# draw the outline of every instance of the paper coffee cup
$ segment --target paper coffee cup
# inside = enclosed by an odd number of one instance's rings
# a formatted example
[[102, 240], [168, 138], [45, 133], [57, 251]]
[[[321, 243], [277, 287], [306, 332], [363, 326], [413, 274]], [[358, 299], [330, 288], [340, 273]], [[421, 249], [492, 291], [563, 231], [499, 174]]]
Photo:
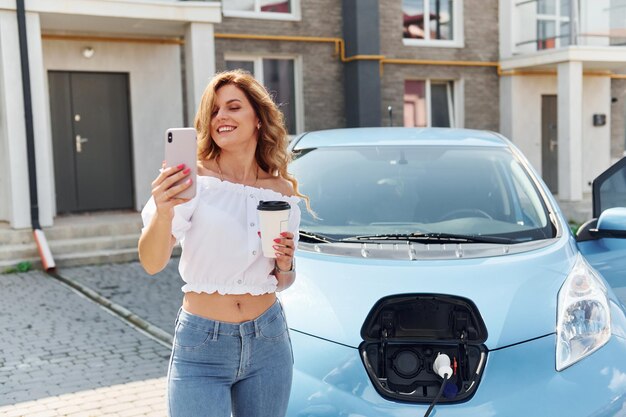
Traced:
[[261, 235], [263, 256], [270, 258], [275, 258], [274, 239], [279, 238], [281, 232], [287, 231], [290, 208], [289, 203], [282, 201], [260, 201], [257, 207]]

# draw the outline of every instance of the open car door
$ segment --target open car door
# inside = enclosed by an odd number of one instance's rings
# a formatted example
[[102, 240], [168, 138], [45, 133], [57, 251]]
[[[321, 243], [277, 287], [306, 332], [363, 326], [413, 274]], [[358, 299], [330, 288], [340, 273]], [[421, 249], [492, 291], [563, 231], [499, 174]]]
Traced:
[[612, 287], [616, 295], [626, 304], [626, 157], [624, 157], [596, 178], [593, 183], [593, 219], [581, 226], [576, 237], [580, 251], [594, 268], [599, 271]]

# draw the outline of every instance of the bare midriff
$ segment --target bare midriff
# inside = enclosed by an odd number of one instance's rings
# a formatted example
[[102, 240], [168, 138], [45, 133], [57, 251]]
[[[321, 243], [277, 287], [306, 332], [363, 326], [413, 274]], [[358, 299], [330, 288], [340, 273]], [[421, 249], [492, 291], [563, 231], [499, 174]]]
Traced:
[[189, 292], [185, 294], [183, 301], [183, 309], [190, 313], [206, 318], [224, 322], [239, 323], [255, 319], [272, 306], [276, 299], [275, 293], [268, 293], [260, 295], [242, 294], [231, 295], [231, 294], [222, 295], [218, 293], [201, 293]]

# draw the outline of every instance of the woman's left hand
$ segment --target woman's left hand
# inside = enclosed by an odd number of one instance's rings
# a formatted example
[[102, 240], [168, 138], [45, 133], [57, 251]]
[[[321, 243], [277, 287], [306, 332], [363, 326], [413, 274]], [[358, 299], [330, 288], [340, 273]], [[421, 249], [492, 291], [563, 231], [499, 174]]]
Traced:
[[276, 264], [280, 270], [284, 271], [288, 271], [292, 269], [293, 262], [293, 258], [295, 250], [293, 237], [294, 237], [293, 233], [289, 232], [282, 232], [279, 238], [274, 239], [275, 244], [273, 245], [276, 255]]

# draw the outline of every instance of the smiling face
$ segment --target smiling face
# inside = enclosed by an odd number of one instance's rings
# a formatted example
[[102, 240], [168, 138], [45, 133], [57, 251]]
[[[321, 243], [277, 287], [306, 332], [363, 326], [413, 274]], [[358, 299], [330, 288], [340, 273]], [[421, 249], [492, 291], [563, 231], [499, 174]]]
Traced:
[[211, 136], [217, 145], [221, 148], [232, 149], [238, 146], [256, 144], [258, 136], [258, 131], [257, 127], [259, 120], [252, 105], [242, 90], [234, 85], [228, 84], [221, 87], [216, 91], [214, 104], [211, 115]]

